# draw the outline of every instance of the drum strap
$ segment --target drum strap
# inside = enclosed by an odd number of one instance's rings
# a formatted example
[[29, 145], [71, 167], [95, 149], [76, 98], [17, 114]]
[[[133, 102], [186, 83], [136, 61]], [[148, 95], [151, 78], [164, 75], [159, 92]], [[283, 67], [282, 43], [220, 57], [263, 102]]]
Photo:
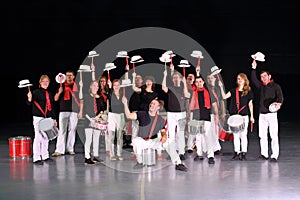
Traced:
[[153, 132], [158, 118], [158, 114], [156, 113], [154, 120], [153, 120], [149, 135], [149, 137], [145, 140], [149, 140], [151, 137]]
[[238, 113], [246, 107], [246, 105], [244, 105], [244, 106], [240, 108], [239, 95], [239, 91], [237, 87], [236, 89], [236, 99], [237, 111], [238, 109], [237, 113]]
[[35, 102], [34, 100], [34, 103], [38, 109], [42, 112], [42, 113], [46, 118], [47, 109], [47, 105], [44, 112], [41, 107], [36, 100]]

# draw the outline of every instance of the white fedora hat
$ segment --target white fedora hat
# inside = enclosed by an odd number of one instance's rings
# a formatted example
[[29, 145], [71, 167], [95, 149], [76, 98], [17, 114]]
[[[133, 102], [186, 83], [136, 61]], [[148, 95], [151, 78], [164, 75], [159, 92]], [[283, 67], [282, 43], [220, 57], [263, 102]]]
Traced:
[[177, 66], [182, 67], [190, 67], [188, 60], [181, 60], [179, 65]]
[[197, 57], [195, 58], [201, 57], [199, 58], [204, 58], [201, 51], [197, 50], [194, 50], [191, 55], [193, 57]]
[[170, 56], [168, 57], [173, 57], [177, 55], [172, 52], [174, 51], [169, 50], [167, 51], [163, 54]]
[[119, 51], [116, 57], [123, 57], [121, 58], [130, 57], [127, 55], [127, 51]]
[[91, 72], [91, 69], [89, 65], [80, 65], [78, 72]]
[[120, 86], [121, 87], [125, 87], [133, 85], [132, 84], [130, 79], [124, 79], [120, 82], [122, 82]]
[[255, 60], [263, 62], [265, 61], [265, 55], [263, 53], [259, 52], [258, 52], [255, 54], [251, 55], [251, 57]]
[[28, 79], [24, 79], [24, 80], [19, 81], [19, 86], [17, 87], [21, 88], [29, 86], [32, 86], [32, 83], [31, 85]]
[[160, 55], [162, 56], [160, 57], [159, 58], [160, 61], [166, 63], [164, 62], [168, 63], [172, 61], [171, 60], [170, 55], [163, 53], [165, 54]]
[[114, 63], [107, 63], [106, 62], [104, 71], [109, 70], [117, 68], [116, 67]]
[[211, 75], [215, 75], [221, 72], [222, 69], [220, 69], [216, 66], [213, 66], [211, 69]]
[[98, 55], [96, 51], [89, 51], [89, 53], [88, 57], [94, 57], [99, 56], [99, 53]]
[[66, 75], [62, 73], [60, 73], [56, 75], [55, 79], [57, 83], [64, 83], [66, 79]]
[[137, 56], [133, 56], [131, 59], [130, 63], [136, 63], [143, 62], [144, 61], [142, 57], [139, 55], [135, 55]]

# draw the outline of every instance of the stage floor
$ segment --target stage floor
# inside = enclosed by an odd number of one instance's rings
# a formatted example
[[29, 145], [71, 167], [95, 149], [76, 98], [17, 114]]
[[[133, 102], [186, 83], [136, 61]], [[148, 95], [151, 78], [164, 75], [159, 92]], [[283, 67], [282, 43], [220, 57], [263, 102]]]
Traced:
[[[11, 152], [9, 142], [10, 138], [18, 136], [27, 136], [32, 138], [32, 131], [29, 124], [11, 124], [1, 125], [0, 142], [0, 200], [26, 199], [30, 200], [89, 199], [138, 200], [163, 199], [167, 200], [220, 199], [300, 199], [300, 155], [300, 124], [280, 123], [280, 154], [277, 164], [269, 161], [259, 161], [255, 159], [259, 154], [259, 143], [256, 131], [248, 134], [249, 142], [247, 161], [231, 161], [233, 146], [232, 141], [221, 142], [223, 155], [215, 155], [215, 165], [209, 165], [207, 159], [196, 163], [193, 159], [195, 154], [189, 154], [184, 163], [188, 168], [188, 172], [176, 171], [174, 165], [168, 160], [165, 151], [163, 151], [163, 161], [157, 161], [155, 166], [134, 170], [133, 166], [137, 162], [130, 159], [131, 148], [123, 148], [124, 161], [110, 161], [109, 157], [105, 155], [104, 142], [100, 146], [100, 158], [105, 160], [105, 163], [94, 166], [84, 166], [84, 160], [83, 145], [78, 134], [76, 142], [76, 156], [66, 155], [52, 158], [54, 161], [41, 166], [33, 165], [32, 158], [18, 159], [13, 159], [9, 156]], [[56, 140], [51, 140], [49, 148], [51, 154], [54, 150]], [[103, 137], [99, 138], [103, 141]]]

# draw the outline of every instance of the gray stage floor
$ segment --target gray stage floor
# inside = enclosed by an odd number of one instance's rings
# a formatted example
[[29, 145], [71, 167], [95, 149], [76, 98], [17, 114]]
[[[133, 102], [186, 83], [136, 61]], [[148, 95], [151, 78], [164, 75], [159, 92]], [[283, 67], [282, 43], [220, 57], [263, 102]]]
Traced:
[[[188, 172], [176, 171], [174, 166], [169, 160], [165, 159], [167, 155], [163, 152], [164, 159], [154, 166], [136, 170], [132, 168], [136, 161], [130, 160], [131, 148], [124, 149], [124, 161], [110, 161], [109, 157], [105, 155], [103, 143], [101, 143], [100, 156], [106, 163], [94, 166], [84, 166], [83, 146], [79, 136], [76, 142], [76, 156], [67, 155], [54, 158], [54, 162], [46, 163], [42, 166], [33, 165], [32, 158], [22, 159], [14, 159], [10, 158], [9, 138], [20, 135], [33, 137], [29, 124], [1, 125], [0, 148], [0, 200], [22, 199], [35, 200], [83, 199], [146, 200], [159, 199], [171, 200], [184, 199], [189, 200], [200, 199], [300, 199], [300, 155], [300, 126], [288, 123], [280, 123], [280, 156], [277, 163], [272, 163], [268, 161], [257, 161], [256, 158], [259, 154], [259, 145], [256, 131], [249, 134], [249, 148], [246, 161], [231, 161], [233, 146], [231, 142], [221, 142], [223, 155], [215, 156], [215, 165], [209, 165], [206, 158], [201, 162], [193, 162], [194, 155], [190, 154], [184, 163], [188, 168]], [[50, 144], [50, 152], [54, 152], [55, 139]]]

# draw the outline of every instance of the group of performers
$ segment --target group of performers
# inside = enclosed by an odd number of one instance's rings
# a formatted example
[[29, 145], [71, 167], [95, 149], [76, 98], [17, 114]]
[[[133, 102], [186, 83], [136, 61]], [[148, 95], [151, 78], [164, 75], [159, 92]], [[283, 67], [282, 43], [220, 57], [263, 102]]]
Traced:
[[[200, 63], [186, 76], [184, 68], [189, 66], [187, 59], [180, 62], [183, 73], [176, 70], [172, 61], [173, 53], [169, 51], [161, 56], [170, 62], [170, 66], [162, 71], [163, 77], [161, 83], [157, 85], [154, 74], [142, 75], [132, 71], [132, 80], [128, 79], [129, 67], [127, 52], [118, 53], [119, 57], [126, 58], [126, 63], [124, 79], [119, 77], [111, 79], [109, 71], [117, 67], [111, 62], [106, 66], [107, 75], [101, 74], [96, 81], [95, 76], [96, 69], [93, 60], [98, 54], [93, 50], [89, 55], [92, 60], [91, 66], [78, 70], [80, 77], [79, 83], [75, 83], [75, 73], [71, 70], [57, 76], [56, 81], [60, 84], [54, 96], [48, 89], [50, 78], [46, 75], [42, 75], [39, 82], [39, 88], [33, 91], [29, 90], [27, 96], [27, 101], [32, 108], [34, 132], [33, 151], [33, 163], [38, 164], [54, 161], [49, 157], [48, 147], [49, 141], [48, 132], [53, 130], [42, 130], [39, 125], [40, 121], [46, 118], [52, 118], [55, 126], [59, 127], [57, 134], [56, 147], [53, 157], [61, 156], [65, 154], [75, 155], [74, 145], [78, 120], [84, 120], [85, 126], [84, 153], [85, 157], [84, 164], [91, 165], [104, 162], [99, 156], [99, 143], [100, 135], [104, 133], [106, 153], [112, 161], [124, 159], [122, 153], [124, 129], [130, 123], [131, 137], [131, 143], [136, 161], [135, 170], [144, 166], [142, 155], [143, 149], [151, 148], [156, 150], [158, 159], [162, 159], [161, 152], [166, 150], [176, 170], [184, 171], [188, 170], [182, 161], [186, 159], [186, 154], [195, 152], [194, 161], [203, 161], [206, 155], [209, 164], [215, 164], [214, 155], [221, 152], [220, 140], [226, 140], [220, 136], [225, 133], [233, 142], [233, 155], [232, 160], [247, 160], [246, 155], [248, 147], [248, 123], [253, 129], [254, 117], [254, 94], [246, 73], [239, 73], [236, 78], [236, 87], [226, 91], [220, 76], [220, 70], [217, 66], [213, 66], [208, 74], [201, 74]], [[279, 155], [278, 126], [277, 112], [283, 102], [283, 96], [280, 86], [272, 80], [269, 72], [263, 70], [260, 74], [261, 83], [257, 78], [256, 69], [258, 59], [253, 58], [251, 78], [255, 87], [259, 89], [260, 98], [259, 107], [259, 132], [261, 152], [259, 159], [270, 159], [276, 163]], [[270, 131], [272, 154], [268, 155], [268, 127]], [[55, 102], [59, 102], [59, 122], [55, 121], [57, 117], [54, 110]], [[90, 72], [92, 79], [88, 81], [82, 79], [82, 72]], [[131, 60], [132, 65], [143, 61], [140, 56], [134, 56]], [[88, 91], [83, 91], [83, 87], [87, 81], [89, 85]], [[269, 109], [272, 103], [274, 110]], [[226, 100], [229, 99], [228, 110]]]

